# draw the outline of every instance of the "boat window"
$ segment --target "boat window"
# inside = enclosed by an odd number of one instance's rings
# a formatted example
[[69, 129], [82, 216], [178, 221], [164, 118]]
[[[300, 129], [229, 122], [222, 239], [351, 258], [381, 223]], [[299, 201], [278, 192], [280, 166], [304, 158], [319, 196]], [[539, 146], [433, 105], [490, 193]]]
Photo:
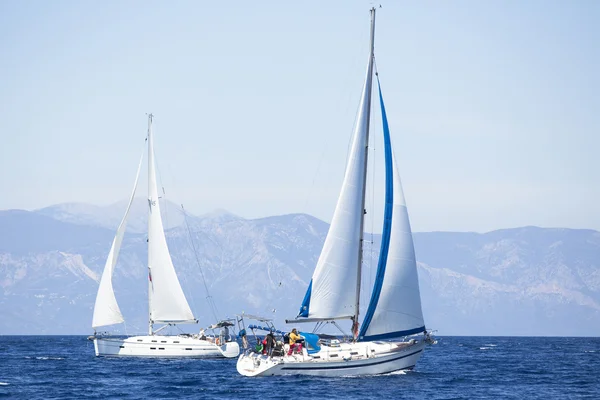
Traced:
[[173, 343], [181, 343], [178, 341], [173, 341]]
[[141, 339], [136, 340], [139, 342], [140, 342], [144, 341]]
[[192, 348], [185, 348], [185, 350], [192, 350]]
[[165, 350], [165, 348], [159, 348], [159, 350]]
[[167, 341], [161, 341], [161, 343], [167, 343]]
[[150, 347], [151, 350], [156, 350], [156, 348], [154, 347]]
[[338, 354], [331, 354], [330, 356], [331, 358], [338, 357]]
[[358, 355], [358, 352], [350, 352], [351, 355]]
[[121, 345], [120, 348], [125, 348], [125, 346], [123, 345]]
[[156, 343], [158, 341], [156, 340], [152, 340], [153, 343]]

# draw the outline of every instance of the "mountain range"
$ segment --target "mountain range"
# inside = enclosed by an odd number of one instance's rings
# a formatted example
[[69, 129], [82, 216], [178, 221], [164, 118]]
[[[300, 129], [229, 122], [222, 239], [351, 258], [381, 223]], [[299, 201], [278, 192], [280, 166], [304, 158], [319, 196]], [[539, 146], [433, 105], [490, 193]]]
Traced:
[[[423, 310], [427, 327], [443, 335], [519, 335], [600, 336], [600, 232], [580, 229], [522, 227], [482, 233], [446, 232], [418, 232], [413, 234], [416, 252]], [[286, 330], [283, 320], [296, 315], [310, 279], [329, 226], [326, 222], [305, 214], [294, 214], [255, 219], [245, 219], [223, 210], [200, 216], [184, 215], [175, 204], [164, 202], [162, 206], [168, 244], [182, 286], [201, 326], [207, 326], [216, 320], [243, 312], [271, 317]], [[92, 332], [91, 319], [98, 283], [115, 230], [126, 205], [121, 202], [105, 207], [82, 204], [61, 204], [33, 211], [17, 210], [0, 210], [0, 334], [87, 334]], [[127, 323], [111, 328], [116, 333], [139, 333], [147, 330], [147, 288], [145, 200], [136, 199], [113, 280], [116, 295]], [[367, 234], [364, 252], [363, 289], [373, 286], [380, 236]], [[366, 306], [370, 294], [366, 290], [361, 299], [362, 307]], [[197, 326], [181, 326], [186, 331], [198, 330]], [[216, 305], [215, 312], [208, 306], [209, 300]]]

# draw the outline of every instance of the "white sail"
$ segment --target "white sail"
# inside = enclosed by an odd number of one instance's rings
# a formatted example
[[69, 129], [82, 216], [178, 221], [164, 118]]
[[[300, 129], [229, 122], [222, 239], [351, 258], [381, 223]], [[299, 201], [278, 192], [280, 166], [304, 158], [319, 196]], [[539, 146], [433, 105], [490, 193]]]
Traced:
[[415, 254], [409, 218], [400, 178], [395, 158], [392, 151], [393, 185], [393, 205], [390, 241], [385, 272], [378, 302], [369, 326], [365, 333], [364, 338], [368, 340], [381, 339], [395, 337], [422, 332], [424, 328], [424, 322], [421, 305]]
[[97, 294], [94, 310], [92, 324], [93, 328], [120, 323], [124, 321], [123, 317], [115, 297], [112, 281], [113, 272], [115, 267], [126, 228], [128, 215], [134, 199], [139, 179], [143, 156], [143, 152], [138, 167], [134, 184], [130, 199], [124, 216], [116, 232], [103, 272]]
[[361, 99], [357, 121], [344, 179], [330, 228], [313, 275], [308, 309], [308, 313], [302, 315], [309, 318], [330, 319], [351, 317], [355, 315], [358, 294], [356, 290], [358, 283], [359, 256], [362, 225], [364, 188], [365, 184], [366, 153], [372, 81], [372, 56], [369, 56], [366, 76]]
[[193, 321], [194, 317], [181, 287], [172, 262], [164, 233], [160, 210], [154, 161], [153, 139], [151, 129], [152, 116], [149, 117], [150, 124], [148, 132], [148, 200], [149, 210], [148, 233], [148, 250], [149, 286], [150, 317], [153, 322], [160, 322]]

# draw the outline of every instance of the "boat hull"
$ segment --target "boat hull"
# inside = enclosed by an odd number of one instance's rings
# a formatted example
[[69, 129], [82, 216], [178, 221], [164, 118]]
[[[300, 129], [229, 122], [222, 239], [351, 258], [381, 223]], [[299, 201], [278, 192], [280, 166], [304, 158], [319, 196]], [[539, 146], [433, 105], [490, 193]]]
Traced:
[[[308, 354], [269, 358], [265, 356], [249, 353], [240, 356], [237, 363], [237, 371], [244, 376], [302, 375], [323, 376], [331, 377], [342, 376], [355, 376], [384, 374], [396, 371], [412, 369], [420, 358], [426, 344], [422, 340], [414, 343], [391, 344], [386, 346], [381, 343], [358, 343], [339, 349], [328, 348], [309, 356]], [[335, 350], [337, 360], [333, 361], [330, 357], [326, 357], [327, 352], [332, 355]], [[360, 356], [351, 356], [350, 353], [358, 353]]]
[[204, 340], [192, 337], [172, 336], [134, 336], [126, 338], [98, 337], [93, 338], [95, 352], [96, 356], [154, 357], [217, 358], [233, 358], [239, 356], [239, 346], [237, 342], [227, 342], [219, 345], [209, 340]]

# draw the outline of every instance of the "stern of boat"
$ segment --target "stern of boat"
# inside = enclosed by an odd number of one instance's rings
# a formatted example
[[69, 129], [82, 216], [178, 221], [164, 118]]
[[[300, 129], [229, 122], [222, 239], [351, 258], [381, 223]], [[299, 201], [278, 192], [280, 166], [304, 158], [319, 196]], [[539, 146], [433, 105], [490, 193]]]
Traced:
[[280, 367], [280, 362], [273, 359], [274, 358], [269, 358], [252, 353], [248, 354], [242, 354], [238, 359], [236, 366], [237, 372], [246, 377], [266, 376], [270, 376], [278, 374]]
[[224, 357], [227, 358], [233, 358], [237, 357], [240, 353], [240, 348], [238, 343], [233, 341], [231, 342], [227, 342], [224, 344], [220, 346], [218, 346], [219, 350]]

